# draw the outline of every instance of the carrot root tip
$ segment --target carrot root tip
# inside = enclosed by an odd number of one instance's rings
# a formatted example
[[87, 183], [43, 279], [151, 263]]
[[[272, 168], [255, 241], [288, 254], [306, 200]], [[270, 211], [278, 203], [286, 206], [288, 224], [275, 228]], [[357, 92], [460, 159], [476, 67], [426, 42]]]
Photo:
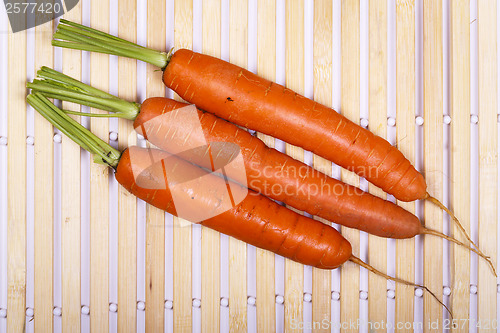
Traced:
[[357, 257], [353, 255], [349, 260], [354, 263], [368, 270], [368, 271], [385, 278], [405, 285], [410, 286], [417, 288], [420, 288], [428, 292], [439, 304], [443, 306], [450, 315], [453, 320], [453, 315], [450, 309], [438, 298], [436, 294], [431, 291], [427, 286], [421, 285], [402, 279], [395, 277], [390, 276], [376, 269], [372, 266], [363, 261]]

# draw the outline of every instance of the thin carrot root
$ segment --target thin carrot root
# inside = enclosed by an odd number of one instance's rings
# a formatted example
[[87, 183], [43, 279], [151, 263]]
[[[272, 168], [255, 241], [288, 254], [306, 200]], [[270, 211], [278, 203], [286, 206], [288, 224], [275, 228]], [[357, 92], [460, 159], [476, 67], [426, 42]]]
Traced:
[[472, 251], [482, 258], [488, 263], [492, 270], [496, 278], [497, 276], [496, 270], [490, 258], [484, 254], [476, 248], [474, 248], [452, 237], [445, 235], [445, 234], [435, 230], [429, 229], [424, 227], [423, 229], [423, 233], [426, 234], [433, 235], [447, 240], [456, 244], [464, 247], [471, 251]]
[[459, 229], [466, 238], [468, 242], [474, 246], [477, 250], [477, 251], [473, 251], [478, 254], [480, 256], [487, 260], [495, 273], [495, 277], [496, 275], [496, 271], [493, 264], [489, 259], [490, 257], [485, 255], [479, 248], [472, 240], [458, 219], [451, 211], [436, 198], [432, 196], [427, 192], [425, 197], [424, 199], [429, 201], [436, 205], [447, 213], [451, 218], [454, 223]]
[[478, 248], [477, 246], [472, 240], [455, 215], [444, 205], [437, 199], [438, 198], [432, 197], [427, 191], [425, 199], [433, 203], [443, 210], [451, 217], [453, 221], [463, 234], [470, 243], [474, 245], [474, 247]]
[[421, 288], [428, 292], [439, 304], [443, 306], [450, 315], [451, 319], [453, 319], [453, 315], [450, 309], [438, 298], [436, 294], [431, 291], [430, 289], [425, 286], [414, 283], [398, 278], [390, 276], [376, 269], [355, 256], [351, 256], [350, 261], [368, 270], [368, 271], [380, 276], [386, 279], [395, 281], [395, 282], [414, 287]]

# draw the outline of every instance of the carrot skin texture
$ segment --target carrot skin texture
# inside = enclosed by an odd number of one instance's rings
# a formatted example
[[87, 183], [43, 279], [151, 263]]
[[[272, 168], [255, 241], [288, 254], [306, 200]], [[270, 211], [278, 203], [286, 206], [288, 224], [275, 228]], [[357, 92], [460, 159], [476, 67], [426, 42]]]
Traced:
[[[231, 209], [217, 216], [201, 221], [202, 225], [231, 236], [253, 245], [273, 252], [301, 263], [324, 269], [332, 269], [339, 266], [351, 258], [352, 250], [350, 243], [344, 238], [332, 227], [294, 212], [257, 193], [249, 193], [242, 201]], [[123, 152], [115, 174], [117, 181], [134, 195], [157, 207], [177, 216], [177, 213], [169, 186], [160, 186], [168, 182], [161, 168], [150, 168], [152, 158], [158, 162], [172, 155], [159, 150], [136, 147], [130, 147]], [[221, 195], [216, 186], [210, 187], [205, 186], [201, 187], [187, 185], [182, 191], [188, 193], [195, 193], [198, 197], [194, 204], [212, 209]], [[209, 177], [217, 177], [213, 175], [205, 175], [202, 170], [184, 161], [170, 157], [168, 161], [184, 172], [200, 173], [205, 180]], [[137, 170], [141, 171], [141, 178], [148, 179], [154, 184], [158, 184], [157, 189], [141, 187], [136, 181]]]
[[[246, 179], [241, 179], [245, 174], [236, 170], [228, 170], [227, 173], [236, 176], [235, 181], [241, 184], [248, 184], [249, 188], [266, 196], [296, 208], [345, 226], [359, 229], [378, 236], [393, 238], [410, 238], [422, 232], [422, 227], [417, 217], [391, 202], [377, 197], [330, 177], [291, 157], [265, 145], [260, 139], [226, 121], [211, 114], [198, 110], [198, 116], [206, 142], [232, 142], [240, 147], [246, 171]], [[181, 150], [185, 138], [193, 139], [191, 132], [187, 131], [182, 121], [165, 121], [162, 117], [170, 112], [187, 106], [188, 104], [165, 98], [156, 97], [147, 99], [142, 103], [140, 111], [134, 122], [134, 127], [138, 133], [143, 135], [152, 143], [163, 150], [171, 152]], [[195, 155], [191, 155], [189, 160], [203, 167], [210, 168], [206, 160]], [[226, 168], [232, 168], [230, 163]]]
[[196, 105], [202, 109], [241, 126], [256, 130], [304, 148], [358, 174], [402, 201], [411, 201], [425, 198], [427, 186], [423, 177], [404, 156], [400, 151], [388, 142], [356, 124], [329, 108], [300, 95], [285, 87], [262, 78], [242, 68], [211, 56], [201, 54], [185, 49], [179, 49], [172, 56], [164, 71], [163, 80], [166, 85], [178, 93], [183, 99]]

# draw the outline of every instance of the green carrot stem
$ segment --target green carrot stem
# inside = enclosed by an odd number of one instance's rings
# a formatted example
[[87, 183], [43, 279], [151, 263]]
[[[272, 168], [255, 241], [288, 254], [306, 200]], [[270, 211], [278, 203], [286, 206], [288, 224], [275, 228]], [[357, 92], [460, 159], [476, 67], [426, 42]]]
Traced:
[[40, 93], [32, 93], [27, 98], [27, 102], [45, 118], [57, 128], [80, 146], [96, 156], [106, 164], [116, 169], [121, 155], [119, 151], [115, 149], [95, 135], [76, 121], [70, 117], [52, 103], [44, 96]]
[[47, 79], [54, 82], [58, 82], [63, 85], [77, 89], [83, 92], [86, 92], [90, 95], [107, 98], [120, 100], [119, 98], [111, 94], [105, 92], [99, 89], [92, 87], [81, 82], [76, 79], [45, 66], [42, 66], [40, 70], [37, 71], [37, 76], [41, 78]]
[[124, 44], [113, 40], [105, 40], [100, 37], [95, 38], [90, 36], [89, 37], [90, 33], [84, 31], [78, 32], [78, 29], [60, 28], [62, 29], [55, 33], [54, 37], [58, 38], [65, 39], [72, 42], [79, 43], [88, 44], [103, 48], [110, 51], [116, 50], [124, 54], [126, 53], [130, 57], [135, 54], [135, 55], [140, 57], [147, 56], [155, 57], [160, 52], [152, 50], [133, 46]]
[[112, 42], [106, 42], [90, 38], [83, 37], [75, 33], [59, 31], [54, 34], [54, 38], [56, 38], [70, 43], [63, 45], [52, 44], [55, 46], [61, 46], [71, 48], [91, 51], [114, 55], [118, 55], [141, 60], [148, 62], [152, 62], [156, 65], [162, 60], [154, 59], [157, 57], [155, 53], [151, 54], [150, 50], [140, 50], [140, 49], [128, 46], [123, 47], [122, 45], [118, 44], [112, 45]]
[[[114, 113], [110, 108], [101, 104], [93, 103], [87, 100], [77, 99], [79, 98], [73, 98], [67, 95], [59, 94], [48, 92], [47, 93], [44, 89], [31, 84], [27, 84], [27, 87], [31, 89], [36, 92], [40, 92], [46, 97], [74, 103], [78, 104], [87, 105], [87, 106], [107, 111]], [[120, 117], [118, 116], [120, 115], [116, 114], [113, 116]]]
[[[43, 93], [47, 97], [80, 104], [85, 105], [107, 111], [112, 112], [114, 115], [90, 114], [96, 117], [118, 117], [133, 120], [136, 118], [140, 110], [140, 104], [133, 102], [126, 101], [98, 89], [94, 88], [68, 76], [43, 66], [37, 73], [42, 79], [27, 83], [27, 87], [35, 91]], [[89, 115], [88, 113], [82, 115]]]
[[[82, 116], [92, 117], [99, 118], [125, 118], [125, 117], [121, 115], [111, 114], [105, 114], [91, 113], [76, 111], [74, 111], [63, 109], [62, 110], [64, 113], [73, 115]], [[43, 94], [47, 97], [52, 98], [51, 96], [47, 96], [46, 94]]]
[[118, 37], [113, 36], [101, 31], [92, 28], [65, 19], [61, 19], [60, 22], [65, 24], [69, 26], [73, 26], [76, 27], [93, 32], [98, 35], [106, 36], [111, 39], [122, 41], [131, 45], [142, 47], [142, 46], [135, 44], [132, 42], [124, 40]]
[[66, 20], [60, 20], [57, 32], [53, 35], [52, 45], [68, 48], [82, 50], [127, 57], [144, 61], [158, 67], [164, 69], [167, 65], [171, 57], [171, 52], [162, 52], [141, 46], [104, 32], [100, 31]]

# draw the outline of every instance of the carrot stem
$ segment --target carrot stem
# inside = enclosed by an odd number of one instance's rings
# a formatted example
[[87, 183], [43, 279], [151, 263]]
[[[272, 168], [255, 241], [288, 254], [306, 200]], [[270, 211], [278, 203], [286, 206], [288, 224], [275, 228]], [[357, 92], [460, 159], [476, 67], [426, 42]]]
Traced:
[[138, 45], [137, 45], [132, 42], [127, 41], [122, 39], [118, 37], [113, 36], [99, 30], [94, 29], [90, 27], [74, 22], [65, 19], [61, 19], [60, 22], [66, 24], [66, 25], [76, 27], [85, 30], [93, 32], [97, 35], [107, 36], [108, 38], [113, 39], [134, 45], [141, 47], [143, 47]]
[[56, 32], [53, 37], [52, 45], [62, 47], [108, 54], [127, 57], [144, 61], [158, 67], [163, 69], [167, 66], [171, 56], [171, 52], [167, 53], [144, 47], [117, 37], [67, 20], [61, 19]]
[[[90, 113], [77, 111], [73, 111], [64, 109], [62, 109], [63, 112], [67, 114], [75, 115], [80, 116], [94, 117], [99, 118], [112, 118], [119, 117], [121, 116], [114, 114], [110, 114]], [[123, 117], [121, 117], [121, 118], [125, 118]]]
[[28, 103], [53, 125], [83, 148], [98, 157], [100, 160], [94, 159], [94, 161], [103, 163], [112, 167], [116, 168], [120, 159], [121, 153], [99, 138], [92, 133], [57, 107], [44, 96], [40, 93], [31, 93], [27, 98]]
[[37, 71], [37, 75], [39, 78], [46, 79], [52, 82], [57, 82], [63, 85], [68, 85], [66, 86], [72, 87], [86, 93], [101, 97], [113, 99], [119, 99], [119, 98], [111, 94], [105, 92], [101, 90], [85, 84], [78, 80], [57, 71], [46, 66], [43, 66]]
[[436, 299], [439, 304], [443, 306], [453, 319], [452, 313], [450, 310], [428, 287], [414, 283], [398, 278], [390, 276], [376, 269], [372, 266], [366, 263], [357, 257], [353, 255], [349, 260], [354, 263], [368, 270], [368, 271], [380, 276], [386, 279], [395, 281], [395, 282], [410, 286], [421, 288], [428, 292], [434, 299]]
[[[112, 112], [114, 115], [104, 114], [96, 114], [82, 113], [79, 115], [87, 115], [97, 117], [118, 117], [133, 120], [136, 118], [140, 110], [140, 104], [126, 101], [98, 89], [92, 87], [61, 73], [46, 67], [42, 67], [37, 73], [38, 77], [43, 79], [27, 83], [27, 87], [35, 91], [43, 93], [47, 97], [85, 105], [107, 111]], [[65, 111], [66, 113], [75, 114], [74, 112]]]

